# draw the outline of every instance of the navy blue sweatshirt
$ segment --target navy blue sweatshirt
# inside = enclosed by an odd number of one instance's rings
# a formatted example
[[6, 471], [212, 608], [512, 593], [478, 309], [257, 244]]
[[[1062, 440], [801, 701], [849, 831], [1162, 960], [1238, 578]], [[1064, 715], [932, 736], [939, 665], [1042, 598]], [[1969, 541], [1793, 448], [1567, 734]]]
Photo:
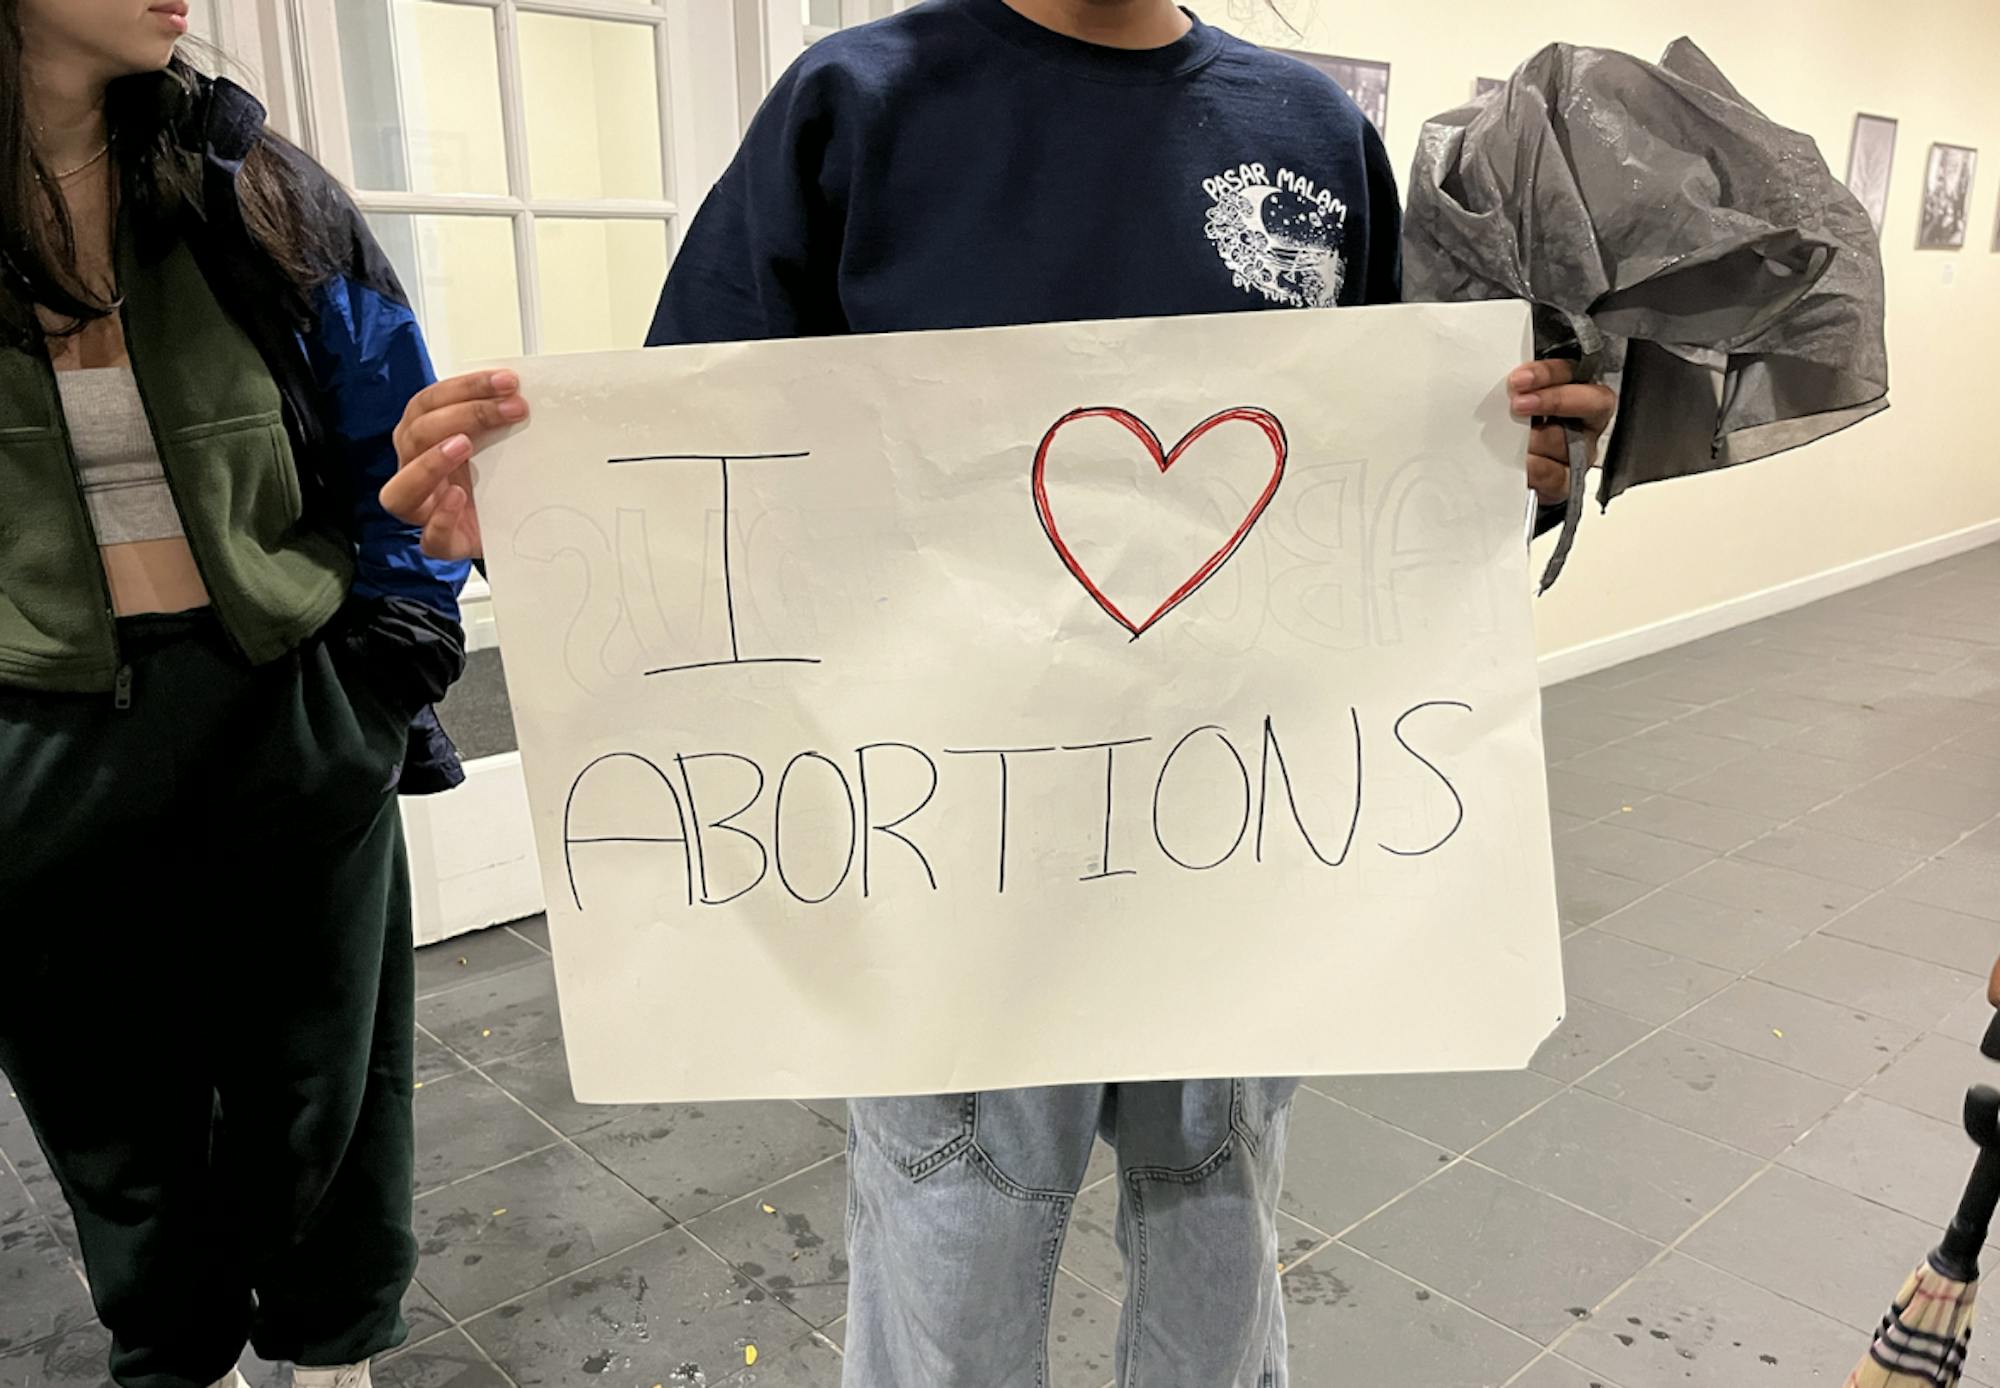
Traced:
[[1134, 52], [1091, 45], [1048, 31], [995, 0], [932, 0], [897, 16], [819, 41], [775, 85], [733, 163], [690, 225], [658, 306], [649, 345], [1392, 302], [1400, 297], [1400, 217], [1393, 173], [1379, 136], [1344, 92], [1317, 70], [1199, 23], [1168, 47]]

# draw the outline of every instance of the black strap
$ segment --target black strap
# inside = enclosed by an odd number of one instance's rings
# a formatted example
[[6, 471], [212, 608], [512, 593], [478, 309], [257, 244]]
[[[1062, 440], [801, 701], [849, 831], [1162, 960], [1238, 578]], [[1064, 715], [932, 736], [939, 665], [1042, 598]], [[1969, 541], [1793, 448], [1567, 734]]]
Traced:
[[1585, 492], [1591, 462], [1592, 440], [1586, 431], [1573, 425], [1566, 425], [1568, 447], [1569, 489], [1561, 531], [1556, 547], [1545, 568], [1538, 592], [1543, 595], [1553, 586], [1563, 569], [1578, 532], [1584, 508]]

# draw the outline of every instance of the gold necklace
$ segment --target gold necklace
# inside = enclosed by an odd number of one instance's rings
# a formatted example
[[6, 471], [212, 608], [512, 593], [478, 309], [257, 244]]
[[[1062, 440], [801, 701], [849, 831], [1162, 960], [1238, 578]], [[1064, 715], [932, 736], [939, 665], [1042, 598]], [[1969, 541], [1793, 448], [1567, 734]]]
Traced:
[[55, 176], [57, 184], [65, 184], [89, 168], [96, 168], [99, 161], [112, 151], [112, 142], [105, 140], [104, 147], [74, 168], [67, 168]]

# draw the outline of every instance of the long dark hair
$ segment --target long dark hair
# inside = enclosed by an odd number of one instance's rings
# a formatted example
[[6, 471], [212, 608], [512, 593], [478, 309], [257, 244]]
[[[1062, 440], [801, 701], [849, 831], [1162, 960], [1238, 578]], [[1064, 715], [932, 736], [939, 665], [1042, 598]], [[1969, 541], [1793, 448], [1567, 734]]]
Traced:
[[[46, 334], [35, 308], [40, 307], [65, 323], [56, 336], [73, 332], [117, 310], [116, 294], [101, 297], [81, 276], [75, 228], [57, 180], [36, 149], [30, 130], [25, 89], [25, 47], [18, 0], [0, 0], [0, 335], [28, 342]], [[123, 207], [136, 216], [163, 222], [202, 204], [198, 119], [207, 79], [179, 53], [165, 70], [121, 79], [107, 87], [105, 112]], [[309, 291], [331, 277], [334, 259], [323, 229], [327, 218], [314, 215], [300, 170], [309, 157], [268, 129], [244, 162], [236, 186], [245, 226], [303, 304]]]

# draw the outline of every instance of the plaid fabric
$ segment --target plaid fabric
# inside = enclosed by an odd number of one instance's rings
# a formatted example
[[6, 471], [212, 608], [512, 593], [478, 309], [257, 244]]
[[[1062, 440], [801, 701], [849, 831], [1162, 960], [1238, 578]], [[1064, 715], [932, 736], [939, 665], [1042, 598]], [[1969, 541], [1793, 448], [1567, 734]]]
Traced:
[[1926, 1262], [1911, 1275], [1885, 1319], [1867, 1355], [1849, 1377], [1846, 1388], [1956, 1388], [1968, 1351], [1978, 1284], [1947, 1280]]

